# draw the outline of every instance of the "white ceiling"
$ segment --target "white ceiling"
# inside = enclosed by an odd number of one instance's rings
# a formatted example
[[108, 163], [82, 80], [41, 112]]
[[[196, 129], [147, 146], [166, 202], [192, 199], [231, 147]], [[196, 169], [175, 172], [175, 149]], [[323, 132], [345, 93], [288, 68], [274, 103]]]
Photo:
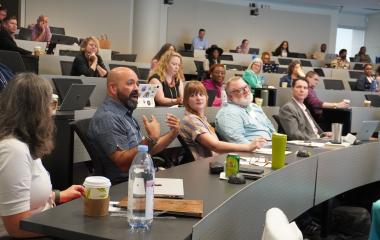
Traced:
[[[268, 4], [274, 3], [297, 6], [314, 7], [324, 9], [335, 9], [344, 13], [368, 14], [379, 13], [380, 11], [380, 0], [260, 0], [256, 1], [258, 2]], [[249, 2], [257, 2], [254, 0], [246, 0]]]

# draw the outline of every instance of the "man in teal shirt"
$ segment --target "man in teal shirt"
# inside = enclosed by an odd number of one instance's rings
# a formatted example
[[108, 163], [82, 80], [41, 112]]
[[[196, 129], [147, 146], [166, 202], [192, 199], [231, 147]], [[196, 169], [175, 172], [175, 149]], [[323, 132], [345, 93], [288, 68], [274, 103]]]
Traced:
[[253, 97], [249, 87], [241, 77], [231, 77], [226, 84], [226, 91], [228, 98], [228, 103], [220, 109], [216, 116], [216, 130], [226, 141], [237, 143], [248, 143], [260, 136], [269, 140], [275, 130], [272, 124], [261, 108], [259, 108], [256, 104], [252, 103]]

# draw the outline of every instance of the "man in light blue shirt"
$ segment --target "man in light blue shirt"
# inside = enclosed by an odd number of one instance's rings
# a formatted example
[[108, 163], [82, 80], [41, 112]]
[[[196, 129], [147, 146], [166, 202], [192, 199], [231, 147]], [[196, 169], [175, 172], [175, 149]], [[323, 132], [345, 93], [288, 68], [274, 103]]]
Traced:
[[252, 103], [253, 96], [248, 85], [239, 77], [231, 77], [226, 84], [226, 91], [228, 98], [228, 103], [220, 109], [216, 116], [216, 130], [226, 141], [237, 143], [247, 143], [260, 136], [269, 140], [275, 130], [272, 124], [263, 111], [256, 104]]
[[205, 37], [205, 29], [201, 28], [199, 31], [198, 36], [193, 38], [192, 43], [192, 49], [194, 50], [196, 49], [201, 50], [205, 50], [208, 46], [208, 42], [206, 38]]

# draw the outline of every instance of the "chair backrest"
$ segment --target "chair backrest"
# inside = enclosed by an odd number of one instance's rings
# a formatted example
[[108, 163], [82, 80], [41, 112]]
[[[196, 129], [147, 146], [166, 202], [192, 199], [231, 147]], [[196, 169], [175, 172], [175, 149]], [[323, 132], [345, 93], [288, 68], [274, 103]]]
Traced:
[[278, 61], [280, 65], [289, 65], [292, 61], [292, 59], [282, 58], [278, 58]]
[[325, 79], [323, 80], [324, 84], [326, 90], [330, 89], [333, 90], [345, 90], [344, 85], [342, 80], [330, 79]]
[[71, 75], [71, 71], [73, 63], [72, 61], [60, 61], [61, 71], [62, 75], [70, 76]]
[[87, 133], [91, 119], [89, 117], [88, 119], [84, 119], [71, 122], [70, 124], [73, 130], [78, 136], [85, 147], [93, 163], [94, 169], [94, 175], [100, 176], [104, 176], [105, 175], [105, 171], [102, 163], [98, 156], [96, 149], [93, 146], [90, 142], [88, 138]]
[[12, 70], [12, 72], [16, 74], [16, 73], [25, 72], [26, 70], [26, 68], [23, 60], [19, 52], [13, 51], [0, 50], [0, 63], [2, 63]]
[[260, 49], [258, 48], [249, 48], [249, 54], [259, 55], [260, 51]]
[[234, 56], [230, 55], [226, 54], [228, 55], [222, 54], [220, 57], [221, 60], [232, 61], [233, 61], [233, 57]]
[[279, 115], [278, 115], [274, 114], [276, 115], [272, 115], [273, 118], [276, 122], [278, 126], [278, 128], [277, 132], [280, 133], [285, 133], [285, 130], [284, 130], [280, 121]]
[[312, 63], [310, 61], [306, 60], [301, 60], [301, 66], [306, 67], [312, 67]]
[[367, 100], [371, 101], [371, 106], [376, 107], [380, 107], [380, 97], [379, 95], [369, 94], [365, 94], [366, 101]]
[[352, 79], [358, 79], [363, 73], [363, 71], [349, 71], [349, 77]]
[[288, 219], [281, 209], [277, 208], [271, 208], [266, 212], [266, 216], [264, 229], [262, 237], [262, 240], [284, 240], [282, 239], [291, 240], [303, 240], [303, 236], [302, 233], [294, 222], [289, 223]]
[[150, 69], [148, 68], [138, 68], [139, 75], [139, 79], [143, 80], [147, 80], [149, 76]]
[[364, 68], [364, 64], [358, 63], [354, 65], [353, 70], [363, 70]]
[[357, 87], [357, 82], [355, 81], [348, 81], [348, 83], [352, 91], [357, 91], [358, 90]]
[[32, 30], [27, 28], [24, 28], [20, 27], [19, 30], [19, 32], [16, 37], [17, 39], [24, 40], [32, 41]]
[[80, 54], [80, 51], [78, 50], [68, 50], [60, 49], [59, 51], [59, 55], [62, 56], [68, 56], [75, 57]]
[[185, 51], [190, 51], [192, 48], [192, 44], [190, 43], [184, 43], [184, 47]]
[[182, 57], [194, 57], [194, 52], [192, 51], [186, 51], [188, 50], [183, 51], [179, 50], [178, 53], [180, 53]]
[[324, 72], [322, 68], [314, 68], [314, 71], [321, 77], [325, 77], [325, 76]]
[[135, 62], [137, 58], [137, 54], [115, 54], [111, 55], [111, 60], [121, 61], [134, 62]]
[[185, 151], [183, 157], [183, 162], [182, 160], [181, 164], [190, 162], [195, 160], [194, 156], [192, 152], [187, 144], [184, 140], [181, 135], [177, 135], [177, 138], [184, 149]]
[[65, 35], [65, 29], [62, 27], [55, 27], [49, 26], [50, 30], [52, 34], [58, 34]]

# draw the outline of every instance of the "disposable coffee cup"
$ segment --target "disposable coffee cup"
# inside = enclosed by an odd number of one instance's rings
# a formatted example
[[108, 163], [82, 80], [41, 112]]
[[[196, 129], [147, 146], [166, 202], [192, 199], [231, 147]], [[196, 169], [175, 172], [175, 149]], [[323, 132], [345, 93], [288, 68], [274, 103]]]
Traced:
[[263, 103], [263, 99], [261, 98], [255, 98], [255, 102], [257, 106], [261, 107]]
[[41, 47], [39, 46], [35, 46], [34, 49], [34, 55], [36, 56], [40, 56], [42, 52], [41, 49]]
[[343, 124], [337, 123], [332, 123], [332, 132], [333, 138], [332, 143], [337, 144], [341, 144], [342, 142], [342, 132]]
[[371, 101], [367, 100], [364, 100], [363, 104], [365, 108], [366, 107], [370, 107], [371, 105]]
[[86, 178], [83, 184], [85, 188], [84, 201], [84, 214], [87, 216], [97, 217], [100, 216], [105, 216], [108, 214], [109, 202], [110, 198], [109, 197], [109, 191], [111, 184], [110, 180], [108, 178], [100, 176], [92, 176]]
[[343, 102], [347, 103], [345, 104], [350, 104], [350, 99], [343, 99]]
[[287, 88], [288, 87], [288, 83], [286, 82], [282, 82], [281, 85], [282, 88]]

